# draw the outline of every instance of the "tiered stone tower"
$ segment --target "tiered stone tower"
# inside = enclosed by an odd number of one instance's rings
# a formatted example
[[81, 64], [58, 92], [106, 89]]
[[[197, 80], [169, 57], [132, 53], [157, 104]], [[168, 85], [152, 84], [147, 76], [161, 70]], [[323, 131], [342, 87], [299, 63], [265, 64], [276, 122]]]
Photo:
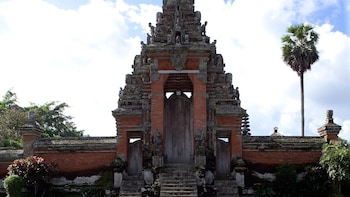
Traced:
[[170, 163], [195, 164], [215, 168], [218, 176], [226, 176], [231, 172], [230, 165], [231, 159], [242, 154], [242, 118], [247, 116], [246, 111], [241, 107], [238, 88], [232, 85], [232, 74], [224, 72], [224, 63], [222, 55], [216, 53], [216, 39], [212, 43], [206, 33], [207, 22], [201, 23], [201, 12], [194, 10], [194, 0], [163, 0], [163, 12], [156, 13], [157, 21], [156, 25], [150, 24], [150, 32], [147, 36], [147, 42], [141, 42], [142, 47], [141, 54], [135, 56], [132, 74], [127, 74], [125, 87], [120, 89], [118, 107], [113, 113], [117, 124], [117, 154], [128, 162], [128, 174], [138, 174], [146, 166]]

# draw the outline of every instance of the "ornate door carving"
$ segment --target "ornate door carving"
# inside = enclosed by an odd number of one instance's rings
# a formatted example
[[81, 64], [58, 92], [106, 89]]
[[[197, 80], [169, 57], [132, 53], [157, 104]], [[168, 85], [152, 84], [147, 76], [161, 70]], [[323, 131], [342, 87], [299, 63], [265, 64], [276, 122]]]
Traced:
[[183, 94], [179, 95], [173, 94], [170, 98], [166, 100], [165, 105], [165, 153], [167, 157], [167, 163], [188, 163], [192, 162], [193, 152], [193, 148], [192, 109], [192, 103], [190, 98]]

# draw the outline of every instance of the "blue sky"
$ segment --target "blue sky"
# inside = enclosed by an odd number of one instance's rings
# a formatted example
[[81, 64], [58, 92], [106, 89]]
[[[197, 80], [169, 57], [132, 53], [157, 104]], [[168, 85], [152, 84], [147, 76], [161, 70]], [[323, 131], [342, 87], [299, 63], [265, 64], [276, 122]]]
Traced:
[[[135, 55], [140, 53], [140, 41], [144, 40], [149, 31], [148, 22], [155, 23], [156, 12], [161, 11], [162, 0], [114, 0], [0, 0], [0, 68], [2, 74], [0, 80], [0, 95], [4, 95], [7, 90], [12, 88], [17, 94], [21, 105], [26, 106], [31, 102], [39, 104], [50, 101], [60, 101], [68, 103], [71, 107], [65, 112], [73, 117], [78, 129], [84, 129], [89, 136], [112, 136], [116, 133], [115, 122], [110, 112], [117, 107], [119, 88], [125, 86], [125, 75], [132, 72], [131, 66]], [[276, 125], [284, 135], [300, 135], [300, 100], [299, 77], [282, 61], [280, 39], [285, 33], [288, 26], [304, 22], [312, 24], [320, 35], [320, 40], [317, 46], [320, 53], [320, 58], [305, 75], [305, 100], [306, 136], [317, 136], [317, 129], [325, 122], [326, 110], [333, 109], [335, 121], [343, 127], [340, 136], [350, 140], [350, 33], [349, 26], [350, 0], [310, 0], [306, 1], [294, 0], [215, 0], [215, 4], [207, 0], [195, 0], [195, 10], [202, 11], [202, 22], [208, 21], [207, 32], [212, 40], [217, 39], [217, 52], [222, 54], [226, 65], [225, 70], [233, 74], [233, 85], [239, 87], [243, 106], [250, 116], [252, 135], [270, 135]]]

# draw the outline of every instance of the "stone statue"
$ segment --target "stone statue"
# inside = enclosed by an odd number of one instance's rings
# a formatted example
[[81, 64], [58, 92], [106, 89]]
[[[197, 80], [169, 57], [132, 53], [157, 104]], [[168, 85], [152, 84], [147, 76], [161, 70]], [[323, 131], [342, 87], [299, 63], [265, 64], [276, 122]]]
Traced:
[[196, 135], [195, 133], [196, 149], [196, 155], [205, 155], [205, 133], [201, 130], [197, 130]]
[[234, 88], [234, 93], [236, 100], [240, 100], [240, 96], [239, 89], [237, 86], [235, 90]]
[[154, 148], [154, 155], [157, 156], [161, 156], [162, 154], [162, 138], [160, 133], [158, 129], [154, 132], [153, 140]]
[[176, 38], [176, 44], [180, 44], [181, 43], [180, 39], [181, 40], [179, 35], [177, 35]]
[[157, 22], [158, 24], [162, 24], [163, 20], [163, 13], [159, 12], [157, 14]]
[[232, 74], [230, 73], [226, 73], [225, 78], [226, 85], [227, 84], [229, 85], [232, 84]]
[[188, 44], [189, 42], [189, 35], [187, 33], [185, 36], [185, 43]]
[[141, 42], [141, 47], [143, 50], [146, 46], [146, 45], [142, 40]]
[[206, 31], [207, 21], [205, 21], [205, 22], [201, 27], [201, 34], [202, 36], [206, 36]]
[[167, 44], [171, 44], [172, 42], [172, 38], [171, 34], [167, 34]]
[[155, 27], [151, 24], [153, 23], [149, 23], [149, 25], [151, 32], [151, 37], [154, 37], [155, 35]]
[[200, 11], [196, 11], [195, 14], [195, 20], [194, 18], [195, 22], [199, 23], [201, 20], [201, 12]]

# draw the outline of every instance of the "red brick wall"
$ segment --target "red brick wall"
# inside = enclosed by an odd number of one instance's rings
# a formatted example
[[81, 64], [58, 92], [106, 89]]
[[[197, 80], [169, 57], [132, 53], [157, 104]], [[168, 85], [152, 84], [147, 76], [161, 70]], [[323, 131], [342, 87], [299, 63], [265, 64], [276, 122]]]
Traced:
[[108, 168], [113, 160], [117, 157], [115, 152], [79, 152], [73, 153], [65, 152], [59, 153], [61, 152], [54, 152], [50, 153], [41, 153], [35, 154], [44, 158], [46, 162], [53, 162], [58, 164], [59, 173], [66, 176], [73, 178], [77, 176], [86, 176], [93, 175], [99, 172], [104, 169]]
[[174, 70], [173, 66], [172, 68], [172, 64], [170, 60], [171, 59], [158, 59], [158, 70]]
[[267, 150], [263, 151], [255, 150], [247, 150], [243, 149], [243, 159], [248, 162], [252, 164], [276, 165], [283, 164], [283, 163], [298, 164], [309, 164], [313, 163], [318, 162], [321, 155], [321, 150], [319, 151], [312, 151], [290, 150]]
[[199, 70], [199, 59], [197, 58], [195, 59], [187, 59], [186, 64], [184, 68], [184, 70]]
[[[174, 67], [173, 67], [170, 59], [158, 59], [158, 70], [175, 70]], [[199, 59], [197, 58], [193, 59], [187, 59], [186, 63], [185, 64], [185, 68], [184, 66], [183, 70], [198, 70], [199, 68]]]
[[0, 164], [0, 179], [4, 178], [7, 174], [7, 167], [13, 162], [11, 161], [1, 161]]

